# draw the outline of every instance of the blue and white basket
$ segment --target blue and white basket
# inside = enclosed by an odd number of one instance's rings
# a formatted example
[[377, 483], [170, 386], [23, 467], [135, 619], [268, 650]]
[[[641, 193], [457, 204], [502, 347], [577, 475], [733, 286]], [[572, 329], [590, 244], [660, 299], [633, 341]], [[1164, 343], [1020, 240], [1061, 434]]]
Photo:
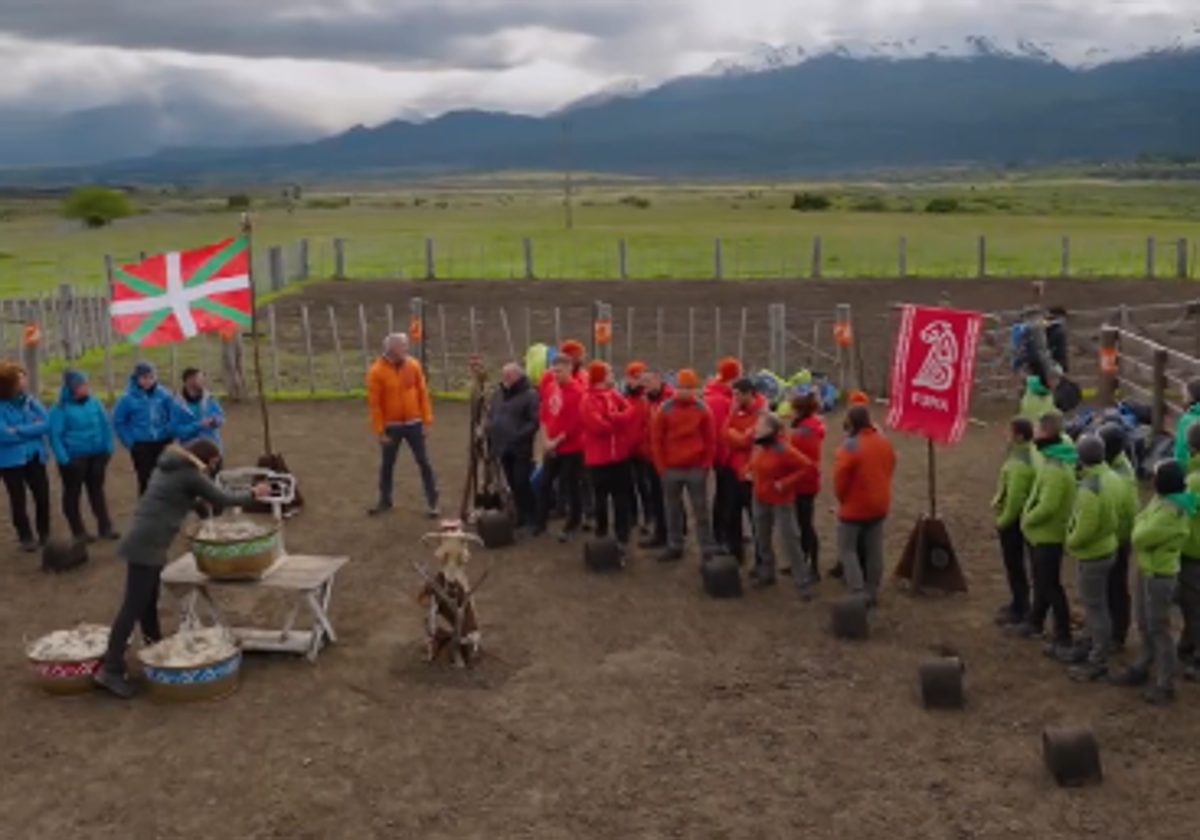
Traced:
[[240, 649], [226, 658], [199, 666], [183, 668], [152, 665], [141, 659], [143, 673], [151, 698], [157, 702], [174, 704], [220, 700], [232, 694], [238, 688], [243, 654]]

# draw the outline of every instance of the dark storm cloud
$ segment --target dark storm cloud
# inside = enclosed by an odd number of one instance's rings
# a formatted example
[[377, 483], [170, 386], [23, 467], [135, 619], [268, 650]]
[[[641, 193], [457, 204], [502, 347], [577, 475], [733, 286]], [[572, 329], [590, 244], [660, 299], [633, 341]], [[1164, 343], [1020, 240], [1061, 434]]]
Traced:
[[528, 60], [528, 56], [494, 55], [477, 41], [506, 29], [534, 26], [614, 41], [666, 22], [672, 3], [625, 0], [343, 0], [83, 0], [0, 0], [0, 32], [38, 42], [258, 58], [321, 59], [400, 66], [500, 69]]

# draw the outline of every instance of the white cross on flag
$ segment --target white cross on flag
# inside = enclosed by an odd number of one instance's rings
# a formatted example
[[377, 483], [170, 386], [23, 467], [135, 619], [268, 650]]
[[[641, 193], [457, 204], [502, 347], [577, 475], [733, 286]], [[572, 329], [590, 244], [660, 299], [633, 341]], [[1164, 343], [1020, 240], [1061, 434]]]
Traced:
[[110, 310], [114, 330], [137, 346], [152, 346], [180, 341], [208, 332], [228, 333], [250, 325], [253, 302], [248, 261], [248, 240], [240, 237], [193, 250], [153, 256], [143, 262], [114, 268], [112, 300]]

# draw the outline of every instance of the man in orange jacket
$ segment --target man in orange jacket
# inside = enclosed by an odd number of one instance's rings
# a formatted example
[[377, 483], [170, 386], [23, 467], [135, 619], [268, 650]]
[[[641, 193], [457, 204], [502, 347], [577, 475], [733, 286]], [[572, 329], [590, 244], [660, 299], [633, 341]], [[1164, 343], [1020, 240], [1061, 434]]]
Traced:
[[778, 416], [764, 412], [758, 415], [754, 431], [754, 449], [748, 468], [753, 484], [753, 509], [755, 538], [758, 561], [752, 574], [755, 585], [762, 587], [775, 584], [775, 557], [773, 540], [777, 529], [790, 564], [798, 592], [805, 601], [811, 600], [811, 569], [804, 560], [798, 522], [794, 507], [801, 484], [815, 467], [812, 461], [787, 442], [783, 422]]
[[718, 436], [714, 466], [715, 482], [712, 510], [714, 538], [719, 547], [727, 549], [732, 553], [733, 549], [729, 539], [730, 515], [738, 489], [738, 478], [728, 466], [728, 453], [722, 431], [731, 412], [734, 399], [733, 383], [742, 376], [741, 364], [737, 359], [726, 357], [718, 362], [715, 376], [706, 383], [702, 396], [703, 401], [712, 413]]
[[865, 595], [871, 605], [876, 605], [883, 574], [883, 524], [890, 510], [892, 482], [897, 458], [891, 443], [874, 426], [867, 405], [853, 404], [847, 413], [845, 424], [847, 436], [836, 452], [834, 468], [835, 494], [839, 504], [838, 517], [838, 553], [845, 582], [853, 593]]
[[395, 463], [401, 445], [407, 442], [420, 473], [429, 518], [438, 518], [438, 491], [426, 444], [426, 437], [433, 421], [432, 406], [424, 374], [419, 361], [408, 354], [409, 340], [406, 334], [396, 332], [384, 340], [382, 355], [371, 365], [366, 378], [370, 424], [380, 443], [381, 455], [377, 505], [368, 512], [373, 516], [392, 510]]
[[678, 561], [683, 555], [684, 492], [688, 496], [703, 558], [708, 558], [716, 554], [706, 491], [708, 473], [713, 466], [716, 450], [716, 431], [711, 411], [696, 396], [701, 383], [696, 373], [688, 368], [678, 372], [674, 397], [665, 401], [651, 419], [651, 446], [656, 468], [662, 480], [667, 520], [667, 551], [659, 558], [661, 562]]
[[734, 485], [728, 492], [727, 508], [723, 512], [726, 517], [726, 537], [728, 550], [742, 565], [745, 560], [745, 518], [753, 509], [753, 486], [749, 476], [749, 464], [754, 448], [755, 430], [758, 419], [766, 408], [766, 401], [758, 392], [753, 380], [742, 378], [733, 383], [733, 404], [722, 434], [726, 455], [726, 465], [732, 474]]

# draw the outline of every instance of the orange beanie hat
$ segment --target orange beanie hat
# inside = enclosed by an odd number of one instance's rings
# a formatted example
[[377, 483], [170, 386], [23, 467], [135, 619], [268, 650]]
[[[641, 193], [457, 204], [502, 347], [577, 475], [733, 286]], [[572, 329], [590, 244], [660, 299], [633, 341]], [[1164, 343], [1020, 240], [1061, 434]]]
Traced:
[[742, 367], [740, 363], [737, 359], [730, 357], [725, 357], [718, 362], [717, 369], [717, 374], [720, 381], [728, 383], [738, 379], [742, 374]]
[[853, 405], [870, 405], [870, 398], [861, 390], [852, 389], [848, 393], [848, 404]]
[[694, 370], [688, 369], [681, 369], [676, 376], [676, 380], [679, 386], [683, 388], [698, 388], [701, 384], [698, 376]]
[[644, 362], [638, 361], [632, 361], [626, 366], [625, 371], [626, 376], [633, 377], [639, 375], [645, 371], [647, 366]]
[[586, 350], [581, 343], [575, 340], [568, 340], [563, 342], [560, 348], [560, 353], [578, 361], [582, 359]]
[[587, 372], [589, 382], [593, 385], [597, 385], [605, 382], [609, 380], [610, 369], [608, 364], [602, 361], [597, 360], [592, 362], [588, 365]]

